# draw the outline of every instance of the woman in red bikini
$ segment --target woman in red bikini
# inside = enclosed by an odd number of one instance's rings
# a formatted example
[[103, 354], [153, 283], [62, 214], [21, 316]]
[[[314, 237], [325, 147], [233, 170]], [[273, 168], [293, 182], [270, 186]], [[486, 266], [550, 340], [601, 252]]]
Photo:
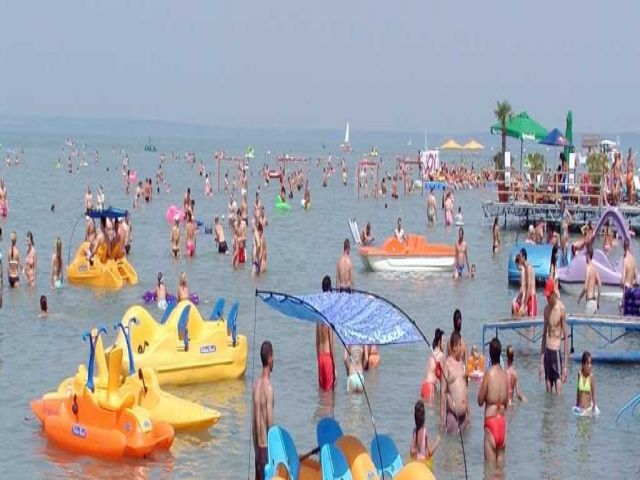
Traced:
[[495, 338], [490, 341], [489, 349], [491, 366], [485, 373], [478, 395], [478, 406], [485, 406], [484, 439], [484, 452], [485, 462], [490, 469], [503, 469], [505, 463], [506, 429], [505, 411], [508, 403], [508, 394], [507, 376], [500, 365], [501, 345], [499, 339]]

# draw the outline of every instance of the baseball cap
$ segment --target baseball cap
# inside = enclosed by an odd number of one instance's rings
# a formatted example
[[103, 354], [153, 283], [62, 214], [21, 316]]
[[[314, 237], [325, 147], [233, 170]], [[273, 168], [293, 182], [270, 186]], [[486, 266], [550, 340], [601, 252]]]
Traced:
[[549, 278], [546, 283], [544, 289], [544, 297], [549, 298], [553, 292], [554, 294], [556, 289], [554, 278]]

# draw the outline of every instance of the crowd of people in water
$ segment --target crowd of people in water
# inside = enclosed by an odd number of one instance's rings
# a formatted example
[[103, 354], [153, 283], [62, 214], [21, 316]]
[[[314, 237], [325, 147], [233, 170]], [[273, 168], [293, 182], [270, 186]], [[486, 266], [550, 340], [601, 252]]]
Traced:
[[[420, 397], [414, 405], [415, 427], [411, 436], [409, 451], [411, 458], [426, 462], [432, 469], [432, 458], [440, 444], [441, 436], [428, 434], [429, 429], [437, 430], [444, 435], [460, 435], [472, 426], [469, 382], [478, 382], [477, 405], [484, 408], [484, 417], [481, 423], [484, 433], [483, 452], [487, 469], [491, 472], [504, 468], [507, 442], [507, 410], [514, 408], [515, 402], [526, 403], [527, 399], [520, 382], [521, 377], [515, 366], [515, 348], [509, 344], [505, 350], [497, 337], [489, 342], [489, 360], [487, 364], [475, 345], [469, 350], [462, 336], [462, 312], [455, 308], [451, 335], [446, 339], [444, 329], [436, 328], [422, 383], [418, 388]], [[560, 395], [568, 382], [569, 338], [565, 309], [555, 281], [550, 278], [543, 289], [546, 302], [538, 374], [539, 380], [544, 379], [546, 392]], [[269, 341], [264, 341], [261, 348], [262, 373], [253, 386], [253, 441], [255, 452], [256, 478], [261, 478], [267, 459], [267, 431], [274, 423], [274, 389], [270, 376], [273, 369], [273, 344]], [[375, 345], [350, 345], [344, 349], [342, 356], [347, 392], [353, 394], [363, 393], [366, 372], [379, 366], [381, 361], [380, 353]], [[340, 354], [336, 350], [333, 331], [330, 326], [318, 322], [316, 326], [316, 346], [318, 389], [324, 392], [333, 392], [338, 383], [338, 367]], [[581, 367], [576, 378], [576, 409], [581, 412], [596, 412], [596, 384], [589, 351], [582, 353]], [[353, 269], [349, 255], [349, 241], [345, 239], [343, 254], [337, 262], [335, 288], [329, 276], [322, 278], [322, 292], [334, 291], [350, 293], [354, 287]], [[426, 424], [425, 408], [434, 408], [438, 413], [438, 424], [430, 427]]]
[[[455, 308], [452, 333], [447, 338], [444, 329], [436, 328], [422, 383], [416, 386], [420, 398], [414, 405], [414, 427], [408, 447], [411, 458], [429, 462], [441, 445], [441, 436], [428, 433], [437, 429], [443, 435], [457, 435], [472, 426], [469, 381], [479, 381], [477, 405], [484, 408], [484, 458], [488, 465], [498, 468], [504, 467], [507, 438], [506, 412], [517, 402], [527, 403], [515, 365], [515, 348], [510, 344], [504, 350], [498, 338], [490, 340], [488, 363], [475, 345], [468, 349], [462, 335], [462, 312]], [[267, 273], [267, 220], [260, 190], [276, 183], [279, 202], [287, 205], [299, 192], [303, 207], [310, 208], [310, 158], [279, 162], [277, 169], [265, 164], [261, 169], [253, 203], [249, 206], [249, 180], [245, 163], [237, 161], [233, 172], [225, 171], [223, 181], [224, 195], [229, 197], [226, 215], [215, 215], [210, 232], [219, 255], [230, 255], [232, 269], [248, 262], [247, 246], [251, 248], [251, 270], [255, 276]], [[565, 206], [558, 231], [541, 219], [529, 227], [526, 244], [549, 243], [553, 247], [548, 281], [544, 285], [543, 294], [546, 299], [538, 376], [544, 379], [547, 392], [561, 393], [568, 381], [569, 337], [565, 308], [560, 296], [557, 274], [558, 260], [585, 249], [588, 262], [583, 290], [578, 299], [586, 298], [586, 313], [596, 313], [600, 302], [600, 281], [597, 270], [591, 265], [594, 230], [590, 222], [583, 227], [581, 238], [569, 245], [569, 229], [573, 220], [570, 208]], [[476, 268], [469, 260], [461, 206], [455, 211], [454, 189], [482, 187], [493, 178], [491, 172], [461, 165], [444, 167], [423, 180], [446, 182], [450, 187], [443, 190], [439, 209], [434, 188], [430, 188], [426, 201], [426, 217], [428, 226], [436, 226], [442, 209], [442, 221], [446, 227], [456, 227], [454, 276], [475, 278]], [[382, 363], [377, 345], [350, 345], [337, 353], [333, 331], [328, 325], [317, 323], [315, 336], [318, 388], [323, 392], [333, 392], [338, 384], [339, 371], [343, 366], [348, 394], [364, 393], [366, 375]], [[133, 238], [132, 212], [127, 210], [120, 216], [100, 215], [107, 205], [102, 184], [94, 194], [88, 185], [84, 199], [86, 218], [83, 253], [89, 263], [115, 261], [130, 255]], [[262, 478], [267, 458], [267, 431], [274, 422], [274, 389], [270, 378], [274, 363], [274, 349], [270, 341], [264, 341], [260, 350], [263, 371], [253, 387], [253, 438], [257, 478]], [[182, 209], [171, 218], [169, 241], [171, 258], [195, 257], [203, 223], [199, 222], [190, 187], [183, 196]], [[414, 164], [398, 161], [393, 172], [385, 171], [379, 184], [372, 170], [362, 170], [356, 179], [366, 196], [399, 198], [399, 185], [409, 194], [416, 188]], [[33, 233], [25, 232], [25, 255], [21, 256], [17, 233], [12, 230], [6, 258], [8, 287], [19, 288], [21, 278], [28, 287], [35, 288], [38, 270], [38, 261]], [[161, 154], [155, 179], [138, 179], [127, 154], [123, 154], [121, 166], [123, 187], [128, 195], [134, 185], [131, 207], [133, 212], [163, 191], [170, 193], [171, 189], [164, 172], [165, 154]], [[535, 270], [528, 260], [527, 250], [523, 247], [514, 260], [520, 271], [520, 289], [510, 308], [514, 316], [538, 317]], [[337, 262], [334, 283], [328, 274], [322, 279], [321, 290], [349, 293], [356, 288], [350, 241], [345, 238], [342, 253]], [[584, 410], [596, 408], [596, 385], [590, 353], [585, 350], [577, 377], [576, 407]], [[60, 237], [55, 240], [51, 257], [50, 284], [52, 290], [61, 288], [65, 279]], [[625, 192], [631, 199], [635, 192], [621, 174], [621, 163], [618, 156], [612, 168], [612, 203], [618, 201]], [[628, 288], [637, 284], [635, 259], [626, 240], [621, 288]], [[155, 295], [159, 309], [167, 309], [167, 290], [163, 273], [158, 272]], [[322, 186], [326, 188], [330, 177], [337, 172], [330, 157], [316, 161], [322, 169]], [[181, 271], [177, 286], [177, 301], [191, 299], [186, 273]], [[213, 196], [212, 175], [200, 160], [199, 174], [203, 179], [205, 197]], [[0, 216], [7, 217], [9, 210], [8, 195], [4, 180], [0, 178]], [[602, 232], [603, 249], [608, 253], [617, 241], [608, 222]], [[371, 222], [358, 234], [362, 246], [375, 244]], [[498, 221], [495, 217], [491, 246], [495, 255], [501, 248], [502, 243]], [[427, 426], [426, 408], [435, 408], [438, 413], [438, 426]], [[393, 234], [398, 241], [407, 242], [400, 216]], [[338, 167], [343, 185], [347, 185], [349, 168], [342, 158]], [[48, 315], [47, 297], [43, 294], [39, 300], [41, 318]], [[196, 154], [189, 153], [185, 160], [192, 169], [197, 163]], [[3, 289], [2, 256], [0, 253], [0, 308]], [[71, 173], [77, 152], [68, 158]], [[231, 246], [227, 242], [225, 227], [230, 234]], [[100, 162], [97, 150], [94, 161]]]

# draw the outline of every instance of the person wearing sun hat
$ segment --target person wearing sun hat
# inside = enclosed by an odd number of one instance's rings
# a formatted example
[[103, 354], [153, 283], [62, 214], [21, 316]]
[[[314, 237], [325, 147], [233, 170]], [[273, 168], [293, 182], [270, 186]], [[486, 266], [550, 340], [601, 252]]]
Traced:
[[[554, 384], [558, 395], [562, 392], [562, 383], [567, 382], [568, 370], [569, 346], [569, 335], [564, 304], [560, 301], [556, 284], [553, 278], [548, 278], [544, 288], [544, 294], [547, 300], [547, 305], [544, 310], [544, 322], [541, 346], [541, 352], [539, 372], [539, 379], [541, 379], [543, 369], [547, 393], [551, 393]], [[563, 344], [564, 358], [560, 352], [561, 342]]]

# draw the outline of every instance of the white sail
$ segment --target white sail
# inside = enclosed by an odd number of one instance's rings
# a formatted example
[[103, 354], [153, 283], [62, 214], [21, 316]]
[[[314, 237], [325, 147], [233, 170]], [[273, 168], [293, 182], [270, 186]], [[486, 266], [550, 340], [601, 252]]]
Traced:
[[349, 122], [347, 122], [346, 127], [344, 143], [347, 144], [349, 144]]

